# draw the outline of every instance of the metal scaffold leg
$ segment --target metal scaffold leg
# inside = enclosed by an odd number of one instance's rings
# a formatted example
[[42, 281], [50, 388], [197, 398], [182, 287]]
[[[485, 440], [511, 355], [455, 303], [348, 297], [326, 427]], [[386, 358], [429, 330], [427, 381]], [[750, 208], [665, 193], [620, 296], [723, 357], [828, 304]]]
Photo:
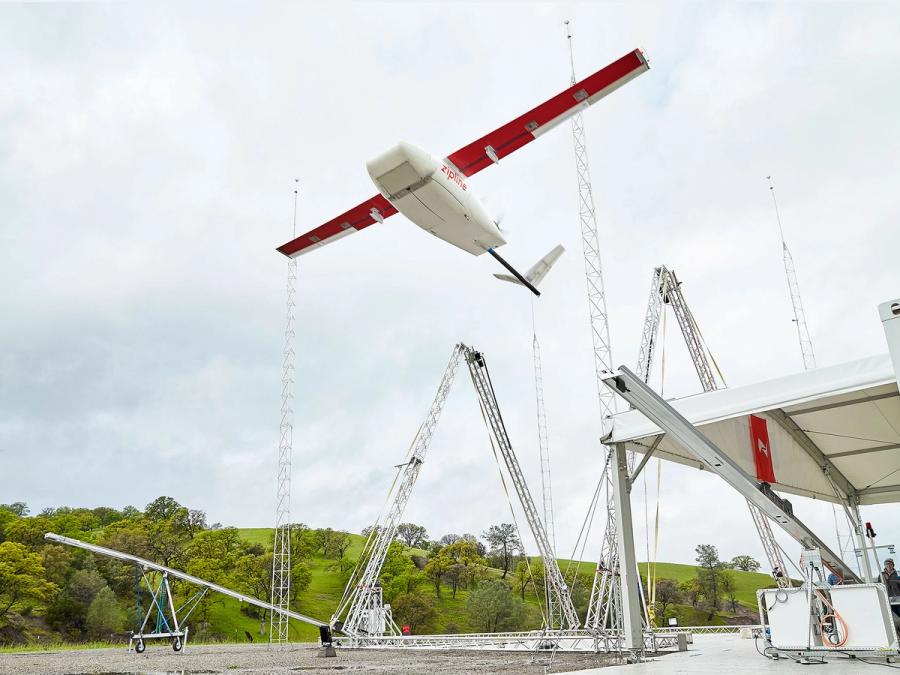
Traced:
[[[501, 414], [492, 382], [483, 354], [460, 343], [454, 349], [432, 404], [412, 443], [407, 460], [398, 467], [398, 474], [389, 491], [384, 514], [376, 521], [331, 622], [332, 628], [346, 635], [338, 641], [346, 646], [380, 648], [511, 649], [582, 651], [618, 651], [622, 645], [622, 635], [607, 634], [600, 642], [592, 631], [578, 629], [579, 623], [567, 585], [556, 561], [552, 545], [515, 454]], [[512, 485], [543, 560], [548, 591], [559, 614], [559, 627], [534, 631], [485, 635], [418, 636], [402, 635], [390, 615], [389, 606], [384, 604], [378, 577], [424, 460], [458, 367], [461, 358], [465, 358], [504, 483]]]
[[356, 567], [347, 583], [343, 596], [331, 620], [331, 626], [352, 637], [400, 635], [400, 631], [394, 622], [389, 609], [384, 606], [379, 578], [390, 545], [394, 540], [407, 503], [426, 457], [429, 446], [457, 371], [463, 349], [462, 345], [457, 345], [453, 350], [430, 408], [413, 441], [406, 461], [398, 467], [400, 471], [389, 493], [387, 512], [378, 518], [371, 530]]
[[550, 591], [560, 609], [566, 628], [574, 630], [580, 625], [567, 585], [559, 568], [551, 545], [512, 446], [500, 412], [490, 375], [483, 354], [466, 347], [466, 359], [471, 377], [480, 401], [482, 411], [496, 445], [499, 450], [544, 563], [545, 575]]

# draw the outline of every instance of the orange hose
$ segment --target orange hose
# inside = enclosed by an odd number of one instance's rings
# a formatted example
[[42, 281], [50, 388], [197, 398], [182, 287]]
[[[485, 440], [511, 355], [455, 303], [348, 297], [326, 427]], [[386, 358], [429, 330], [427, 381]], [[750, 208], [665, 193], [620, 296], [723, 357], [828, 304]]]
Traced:
[[[830, 609], [832, 613], [823, 616], [819, 623], [824, 638], [825, 634], [825, 626], [826, 620], [830, 617], [840, 623], [843, 627], [843, 632], [844, 636], [838, 643], [833, 644], [827, 639], [823, 639], [823, 645], [827, 648], [840, 648], [846, 643], [849, 637], [849, 629], [847, 624], [842, 617], [820, 591], [817, 588], [815, 591], [817, 595], [822, 601]], [[838, 635], [840, 634], [835, 625], [834, 628]]]

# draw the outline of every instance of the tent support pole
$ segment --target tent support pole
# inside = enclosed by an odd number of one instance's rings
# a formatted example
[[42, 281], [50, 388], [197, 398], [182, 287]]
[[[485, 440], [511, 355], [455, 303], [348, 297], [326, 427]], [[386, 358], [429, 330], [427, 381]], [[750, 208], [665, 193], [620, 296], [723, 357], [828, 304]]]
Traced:
[[863, 523], [859, 508], [858, 498], [853, 501], [853, 511], [856, 517], [855, 530], [863, 561], [863, 570], [866, 581], [871, 583], [875, 581], [872, 571], [869, 556], [869, 551], [863, 527]]
[[634, 542], [626, 448], [624, 444], [615, 444], [609, 449], [613, 454], [612, 461], [612, 482], [616, 512], [616, 520], [619, 566], [619, 580], [622, 600], [624, 649], [634, 652], [642, 652], [644, 647], [642, 631], [642, 616], [639, 593], [641, 586], [638, 575]]

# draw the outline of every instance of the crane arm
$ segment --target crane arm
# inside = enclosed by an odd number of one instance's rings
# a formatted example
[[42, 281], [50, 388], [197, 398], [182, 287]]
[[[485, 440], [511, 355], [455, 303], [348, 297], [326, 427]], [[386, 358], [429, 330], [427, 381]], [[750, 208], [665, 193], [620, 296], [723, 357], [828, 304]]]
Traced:
[[323, 644], [331, 644], [330, 626], [326, 623], [293, 611], [284, 609], [200, 578], [153, 562], [133, 555], [56, 534], [51, 532], [44, 535], [45, 539], [65, 545], [82, 549], [114, 559], [135, 564], [145, 569], [157, 571], [235, 599], [241, 602], [274, 612], [282, 613], [292, 618], [319, 627]]

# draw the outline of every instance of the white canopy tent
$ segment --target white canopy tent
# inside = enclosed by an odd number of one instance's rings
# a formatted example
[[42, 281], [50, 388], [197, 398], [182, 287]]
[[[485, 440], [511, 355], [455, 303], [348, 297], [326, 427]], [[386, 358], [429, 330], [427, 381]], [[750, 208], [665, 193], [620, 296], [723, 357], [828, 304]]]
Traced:
[[[834, 502], [845, 500], [865, 505], [900, 501], [900, 391], [890, 357], [885, 354], [737, 388], [713, 391], [671, 401], [671, 405], [751, 476], [756, 475], [748, 418], [751, 413], [766, 419], [776, 481], [771, 485], [779, 491]], [[609, 443], [622, 443], [635, 452], [644, 453], [656, 445], [654, 456], [703, 469], [703, 464], [638, 411], [632, 410], [614, 415]]]

